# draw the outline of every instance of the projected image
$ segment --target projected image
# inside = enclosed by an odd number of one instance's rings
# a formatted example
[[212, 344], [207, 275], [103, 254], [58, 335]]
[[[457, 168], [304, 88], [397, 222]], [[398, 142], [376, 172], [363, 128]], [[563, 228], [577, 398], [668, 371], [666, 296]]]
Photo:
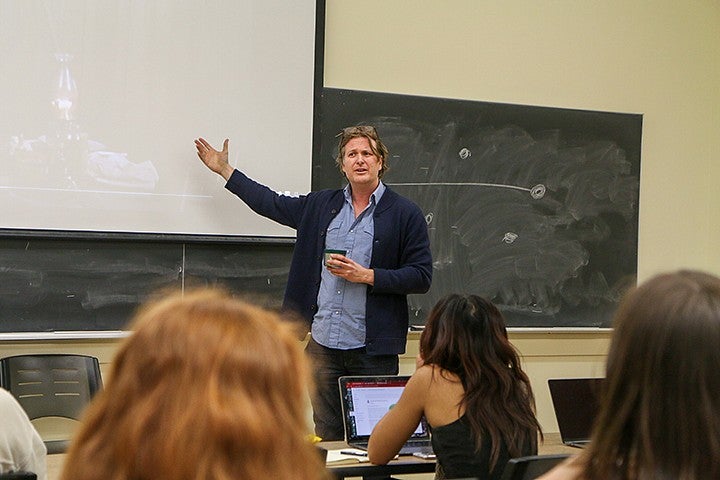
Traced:
[[26, 229], [238, 236], [293, 236], [295, 232], [256, 215], [223, 188], [222, 179], [208, 171], [196, 155], [193, 140], [201, 135], [219, 147], [225, 138], [230, 139], [230, 163], [276, 191], [306, 193], [310, 190], [315, 46], [316, 0], [289, 2], [280, 0], [152, 1], [2, 0], [0, 7], [0, 145], [0, 229]]
[[88, 132], [80, 121], [79, 108], [81, 104], [81, 93], [75, 80], [72, 67], [73, 54], [59, 53], [54, 55], [58, 66], [54, 95], [48, 103], [50, 120], [48, 132], [34, 138], [27, 138], [22, 132], [11, 136], [7, 146], [11, 164], [16, 168], [17, 174], [7, 179], [7, 185], [19, 188], [38, 189], [120, 188], [141, 191], [154, 191], [158, 181], [158, 172], [150, 160], [137, 163], [130, 161], [127, 152], [112, 151], [101, 141], [89, 138]]

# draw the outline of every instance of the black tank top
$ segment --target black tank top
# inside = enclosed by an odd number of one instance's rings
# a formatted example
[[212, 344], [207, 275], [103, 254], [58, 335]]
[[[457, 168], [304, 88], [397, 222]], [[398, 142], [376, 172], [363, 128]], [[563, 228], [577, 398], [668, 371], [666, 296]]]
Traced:
[[[500, 447], [500, 453], [494, 469], [490, 471], [490, 454], [491, 444], [488, 436], [483, 432], [483, 441], [479, 452], [475, 452], [475, 445], [469, 424], [464, 416], [447, 425], [432, 428], [432, 442], [434, 451], [437, 457], [437, 461], [445, 478], [477, 477], [481, 479], [498, 480], [501, 476], [507, 462], [510, 458], [507, 447], [503, 441]], [[523, 449], [522, 456], [535, 454], [529, 445]]]

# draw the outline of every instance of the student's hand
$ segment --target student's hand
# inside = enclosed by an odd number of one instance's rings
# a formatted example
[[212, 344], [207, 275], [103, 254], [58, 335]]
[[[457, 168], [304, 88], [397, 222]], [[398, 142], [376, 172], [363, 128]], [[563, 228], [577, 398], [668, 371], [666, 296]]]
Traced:
[[329, 259], [326, 262], [326, 267], [330, 273], [353, 283], [364, 283], [370, 285], [374, 285], [374, 270], [366, 268], [345, 256], [338, 254], [331, 254]]
[[197, 151], [197, 155], [210, 170], [222, 176], [227, 181], [235, 169], [229, 165], [228, 156], [229, 158], [228, 151], [229, 140], [225, 138], [222, 151], [215, 150], [204, 138], [199, 138], [194, 141]]

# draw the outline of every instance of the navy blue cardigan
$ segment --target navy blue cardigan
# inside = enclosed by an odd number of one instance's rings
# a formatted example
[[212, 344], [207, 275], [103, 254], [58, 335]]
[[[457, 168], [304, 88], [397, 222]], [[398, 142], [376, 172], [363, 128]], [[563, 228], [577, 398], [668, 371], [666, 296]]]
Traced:
[[[370, 266], [374, 271], [374, 286], [367, 287], [366, 318], [366, 349], [368, 354], [399, 354], [405, 352], [408, 324], [407, 294], [427, 292], [430, 288], [432, 273], [432, 260], [426, 223], [422, 212], [416, 204], [387, 188], [376, 207], [374, 215], [374, 242]], [[236, 170], [226, 183], [226, 188], [243, 200], [254, 212], [298, 231], [290, 268], [283, 307], [295, 310], [310, 324], [318, 308], [316, 304], [320, 281], [326, 231], [332, 219], [339, 213], [344, 201], [342, 190], [322, 190], [298, 197], [280, 195]]]

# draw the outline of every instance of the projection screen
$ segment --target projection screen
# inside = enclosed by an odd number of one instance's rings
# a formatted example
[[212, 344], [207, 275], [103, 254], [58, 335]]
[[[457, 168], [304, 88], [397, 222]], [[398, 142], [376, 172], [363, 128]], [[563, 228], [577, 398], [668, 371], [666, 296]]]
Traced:
[[224, 188], [224, 179], [209, 171], [196, 156], [193, 140], [201, 135], [220, 149], [224, 138], [230, 138], [230, 163], [273, 189], [293, 196], [310, 191], [315, 57], [316, 0], [217, 0], [203, 1], [151, 0], [133, 3], [123, 0], [0, 0], [0, 193], [1, 229], [16, 229], [197, 235], [293, 237], [295, 232], [258, 216]]

